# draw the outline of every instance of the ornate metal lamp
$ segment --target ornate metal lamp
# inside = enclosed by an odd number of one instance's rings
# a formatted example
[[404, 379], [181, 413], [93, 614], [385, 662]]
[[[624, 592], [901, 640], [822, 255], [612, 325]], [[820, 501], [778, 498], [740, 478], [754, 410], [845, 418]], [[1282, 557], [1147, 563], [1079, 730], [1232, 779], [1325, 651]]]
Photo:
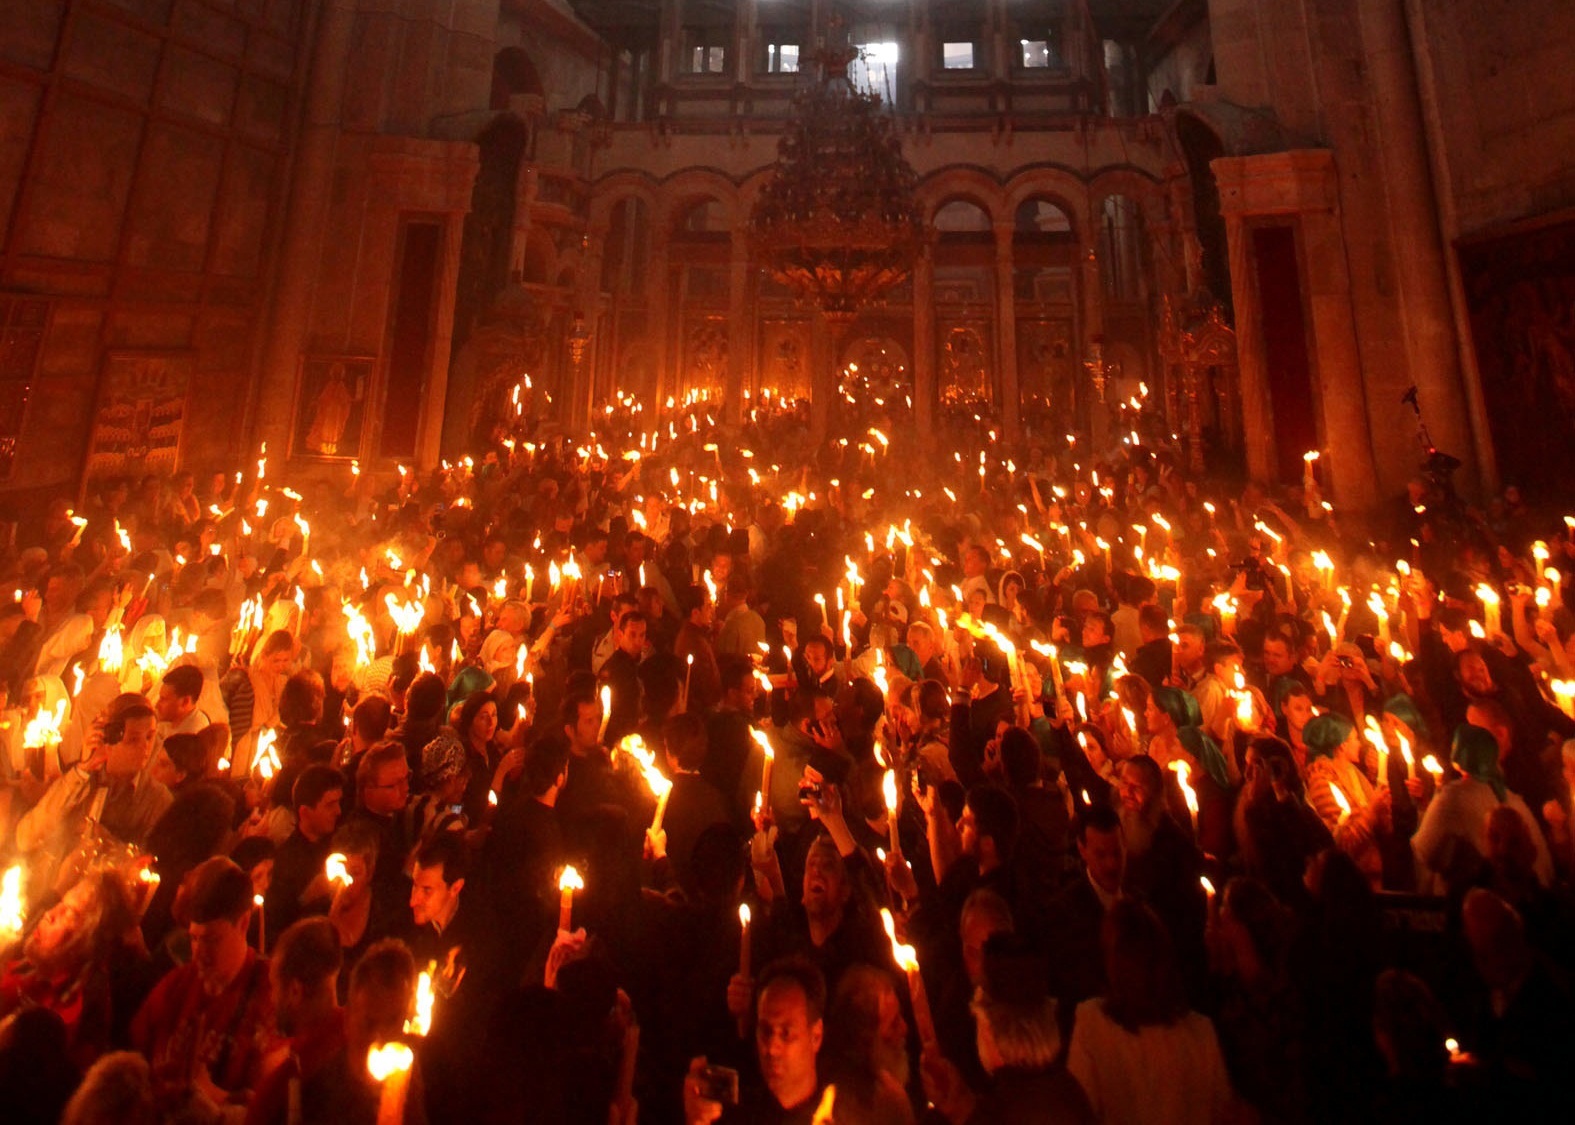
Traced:
[[848, 77], [848, 66], [860, 53], [846, 45], [820, 51], [821, 80], [797, 97], [797, 117], [781, 141], [774, 173], [759, 195], [751, 216], [750, 233], [756, 258], [780, 282], [819, 307], [828, 319], [847, 323], [859, 310], [908, 277], [921, 247], [922, 224], [915, 196], [917, 175], [905, 159], [889, 116], [880, 113], [880, 96], [855, 89]]

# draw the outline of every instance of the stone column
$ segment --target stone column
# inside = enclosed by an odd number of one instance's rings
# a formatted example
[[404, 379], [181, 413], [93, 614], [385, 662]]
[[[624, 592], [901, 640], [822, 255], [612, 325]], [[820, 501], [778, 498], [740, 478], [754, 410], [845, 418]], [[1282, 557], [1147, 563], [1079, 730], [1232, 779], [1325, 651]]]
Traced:
[[1277, 474], [1272, 407], [1267, 382], [1267, 367], [1257, 280], [1253, 260], [1251, 234], [1241, 213], [1226, 214], [1227, 241], [1236, 334], [1246, 459], [1249, 476], [1258, 481], [1272, 480]]
[[[600, 286], [606, 235], [606, 229], [588, 230], [576, 288], [576, 305], [572, 311], [583, 315], [586, 329], [591, 333], [579, 374], [584, 381], [579, 398], [586, 426], [590, 425], [597, 395], [597, 368], [605, 366], [599, 361], [604, 353], [602, 336], [609, 326], [601, 316]], [[616, 372], [611, 379], [605, 393], [610, 397]]]
[[914, 339], [912, 361], [915, 427], [921, 441], [928, 441], [933, 436], [936, 393], [935, 376], [935, 322], [933, 280], [934, 269], [931, 248], [927, 245], [922, 248], [913, 270], [913, 331]]
[[666, 397], [672, 392], [669, 379], [671, 339], [668, 308], [671, 302], [671, 283], [668, 245], [664, 236], [654, 249], [651, 258], [648, 285], [646, 336], [653, 358], [653, 380], [652, 399], [647, 408], [659, 412], [664, 406]]
[[1020, 398], [1016, 337], [1013, 244], [1014, 223], [1000, 222], [995, 225], [996, 257], [996, 291], [998, 338], [1000, 413], [1004, 434], [1009, 441], [1018, 437]]
[[836, 378], [833, 370], [834, 358], [834, 339], [839, 326], [830, 322], [824, 313], [816, 310], [812, 319], [810, 356], [811, 370], [811, 441], [817, 449], [824, 441], [828, 430], [830, 409], [836, 393]]
[[1078, 276], [1081, 287], [1083, 325], [1077, 358], [1076, 390], [1078, 402], [1086, 407], [1074, 421], [1089, 427], [1097, 447], [1104, 428], [1104, 404], [1100, 402], [1084, 362], [1094, 354], [1096, 342], [1103, 346], [1103, 284], [1097, 248], [1102, 225], [1099, 214], [1091, 214]]
[[[1470, 418], [1468, 384], [1461, 369], [1446, 259], [1431, 175], [1417, 74], [1406, 16], [1400, 4], [1365, 1], [1360, 6], [1362, 37], [1377, 126], [1376, 149], [1381, 155], [1399, 301], [1411, 382], [1417, 384], [1432, 438], [1440, 448], [1460, 456], [1469, 466], [1474, 440]], [[1381, 440], [1377, 433], [1374, 442], [1387, 447], [1387, 462], [1408, 474], [1418, 455], [1415, 441]], [[1379, 429], [1389, 427], [1397, 415], [1379, 415]]]
[[307, 86], [304, 118], [295, 145], [293, 174], [281, 248], [275, 268], [276, 283], [261, 370], [254, 386], [254, 413], [249, 426], [253, 443], [262, 439], [281, 454], [287, 449], [299, 358], [305, 347], [323, 236], [331, 207], [336, 148], [356, 5], [355, 0], [324, 0]]
[[743, 232], [735, 232], [731, 245], [728, 335], [728, 362], [725, 415], [727, 422], [734, 425], [740, 424], [744, 415], [743, 404], [743, 391], [749, 384], [753, 353], [753, 336], [749, 314], [751, 305], [749, 258], [747, 240]]

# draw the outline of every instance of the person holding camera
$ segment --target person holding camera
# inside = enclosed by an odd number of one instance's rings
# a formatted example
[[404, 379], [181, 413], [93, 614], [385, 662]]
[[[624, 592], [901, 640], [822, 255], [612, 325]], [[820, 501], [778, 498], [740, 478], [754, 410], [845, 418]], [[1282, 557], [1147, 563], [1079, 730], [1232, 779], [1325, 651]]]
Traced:
[[738, 1073], [728, 1068], [710, 1065], [705, 1057], [693, 1059], [683, 1087], [685, 1125], [704, 1125], [719, 1121], [726, 1125], [811, 1125], [824, 1093], [817, 1059], [824, 1035], [823, 1018], [828, 988], [820, 971], [801, 957], [788, 957], [769, 964], [759, 978], [755, 1003], [755, 1041], [763, 1089], [749, 1089], [740, 1094]]
[[83, 817], [95, 822], [124, 843], [140, 847], [173, 799], [168, 789], [144, 772], [154, 749], [157, 724], [156, 714], [141, 695], [128, 694], [113, 700], [104, 717], [95, 723], [87, 740], [84, 759], [57, 779], [33, 808], [18, 823], [16, 831], [17, 846], [23, 853], [49, 847], [63, 855], [78, 840]]

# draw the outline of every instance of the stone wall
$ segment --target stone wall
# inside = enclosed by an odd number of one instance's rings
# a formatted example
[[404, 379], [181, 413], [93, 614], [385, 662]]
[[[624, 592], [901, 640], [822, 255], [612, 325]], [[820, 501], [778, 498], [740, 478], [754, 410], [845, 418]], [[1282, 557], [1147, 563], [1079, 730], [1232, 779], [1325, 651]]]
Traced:
[[1575, 5], [1566, 0], [1408, 0], [1407, 7], [1436, 149], [1434, 159], [1450, 189], [1445, 204], [1451, 235], [1468, 235], [1486, 228], [1575, 207], [1575, 84], [1569, 72], [1575, 57]]
[[24, 414], [13, 471], [0, 490], [37, 493], [71, 488], [82, 470], [106, 355], [124, 349], [190, 354], [191, 385], [181, 450], [182, 461], [197, 468], [232, 461], [244, 419], [246, 395], [264, 311], [307, 33], [307, 0], [14, 0], [0, 7], [0, 295], [31, 294], [48, 302], [48, 322]]

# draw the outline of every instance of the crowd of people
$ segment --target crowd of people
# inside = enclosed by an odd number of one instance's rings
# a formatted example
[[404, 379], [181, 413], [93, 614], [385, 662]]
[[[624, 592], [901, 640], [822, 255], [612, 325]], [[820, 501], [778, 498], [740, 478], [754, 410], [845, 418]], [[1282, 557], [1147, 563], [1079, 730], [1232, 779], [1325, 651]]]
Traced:
[[1347, 520], [1325, 497], [1315, 456], [1301, 482], [1272, 492], [1193, 472], [1157, 415], [1135, 399], [1107, 446], [1084, 434], [1004, 441], [982, 421], [940, 454], [879, 415], [841, 417], [842, 436], [814, 446], [794, 405], [764, 402], [730, 423], [704, 400], [652, 411], [619, 396], [591, 434], [561, 434], [519, 406], [472, 456], [422, 472], [326, 462], [286, 471], [264, 452], [241, 472], [96, 482], [80, 513], [62, 501], [20, 524], [0, 577], [0, 1105], [14, 1122], [180, 1122], [905, 1123], [1440, 1121], [1559, 1110], [1559, 1068], [1575, 1039], [1569, 988], [1575, 647], [1561, 576], [1575, 572], [1575, 521], [1542, 518], [1512, 491], [1475, 509], [1440, 476], [1420, 476], [1390, 510]]

